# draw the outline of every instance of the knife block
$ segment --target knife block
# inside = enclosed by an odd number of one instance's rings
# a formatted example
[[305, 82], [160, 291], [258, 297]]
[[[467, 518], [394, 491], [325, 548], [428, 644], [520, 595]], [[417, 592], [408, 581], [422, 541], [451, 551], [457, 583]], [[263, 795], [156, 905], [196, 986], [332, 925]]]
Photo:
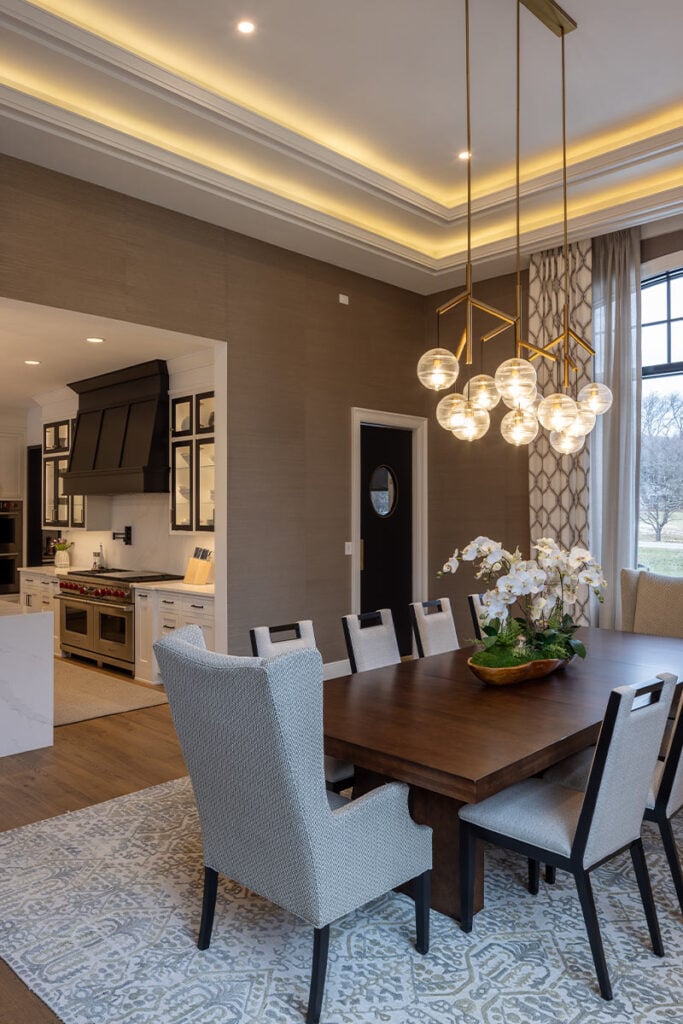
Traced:
[[214, 581], [214, 566], [213, 559], [209, 559], [203, 560], [191, 557], [188, 562], [183, 582], [187, 584], [204, 585]]

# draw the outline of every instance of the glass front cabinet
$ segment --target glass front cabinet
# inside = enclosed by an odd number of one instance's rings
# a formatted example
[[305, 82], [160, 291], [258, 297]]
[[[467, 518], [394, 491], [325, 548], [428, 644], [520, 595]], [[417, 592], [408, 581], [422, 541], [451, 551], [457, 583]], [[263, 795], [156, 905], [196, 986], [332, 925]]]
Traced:
[[110, 521], [109, 499], [104, 496], [87, 499], [82, 495], [64, 495], [63, 476], [68, 470], [69, 454], [74, 434], [75, 420], [67, 419], [43, 424], [42, 497], [42, 526], [47, 529], [67, 528], [72, 529], [108, 529]]
[[63, 493], [63, 475], [68, 467], [68, 456], [48, 456], [43, 459], [43, 524], [47, 527], [68, 527], [70, 522], [70, 506], [69, 497]]
[[214, 393], [210, 392], [174, 398], [172, 402], [171, 427], [171, 530], [186, 532], [213, 532], [215, 527], [215, 449], [213, 433], [214, 413]]

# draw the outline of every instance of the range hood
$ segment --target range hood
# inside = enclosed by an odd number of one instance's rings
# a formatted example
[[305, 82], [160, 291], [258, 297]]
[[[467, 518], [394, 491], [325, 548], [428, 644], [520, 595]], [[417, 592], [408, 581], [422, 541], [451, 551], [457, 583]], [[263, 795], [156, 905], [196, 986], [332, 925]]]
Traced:
[[161, 492], [169, 492], [169, 478], [168, 431], [169, 427], [168, 374], [166, 363], [160, 359], [69, 384], [79, 396], [79, 406], [67, 473], [63, 477], [64, 494], [73, 495], [104, 495]]

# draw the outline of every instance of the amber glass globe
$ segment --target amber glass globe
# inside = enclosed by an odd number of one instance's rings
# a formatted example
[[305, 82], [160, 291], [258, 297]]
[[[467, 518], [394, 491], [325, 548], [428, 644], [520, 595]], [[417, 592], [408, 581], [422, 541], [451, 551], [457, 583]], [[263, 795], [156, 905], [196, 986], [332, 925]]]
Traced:
[[543, 399], [538, 406], [538, 418], [542, 426], [551, 431], [558, 432], [564, 431], [575, 422], [578, 412], [577, 403], [567, 395], [557, 392]]
[[453, 385], [458, 377], [459, 369], [459, 363], [455, 356], [448, 350], [441, 348], [434, 348], [424, 353], [417, 364], [417, 374], [420, 381], [426, 388], [436, 391], [443, 390]]
[[532, 399], [536, 389], [537, 376], [535, 368], [529, 360], [513, 358], [505, 361], [497, 369], [495, 375], [495, 384], [505, 403], [516, 407], [523, 403]]
[[483, 374], [473, 376], [466, 385], [466, 390], [467, 396], [475, 409], [490, 410], [497, 406], [501, 397], [493, 377]]
[[455, 436], [461, 440], [473, 441], [479, 439], [488, 431], [490, 423], [490, 414], [485, 410], [475, 409], [468, 401], [467, 408], [465, 411], [463, 423], [452, 431]]
[[457, 393], [455, 394], [449, 394], [440, 400], [436, 408], [436, 416], [439, 423], [445, 430], [451, 431], [460, 426], [464, 423], [466, 409], [468, 404], [463, 395]]
[[596, 415], [600, 415], [608, 411], [611, 406], [613, 399], [612, 392], [606, 385], [597, 382], [593, 382], [584, 386], [579, 392], [578, 397], [578, 401], [582, 407], [587, 409]]
[[534, 413], [523, 409], [516, 409], [506, 414], [501, 421], [501, 434], [508, 443], [518, 446], [528, 444], [536, 438], [539, 428], [538, 420]]
[[552, 448], [561, 455], [569, 455], [578, 453], [584, 447], [585, 441], [585, 436], [571, 434], [565, 431], [551, 431], [549, 439]]

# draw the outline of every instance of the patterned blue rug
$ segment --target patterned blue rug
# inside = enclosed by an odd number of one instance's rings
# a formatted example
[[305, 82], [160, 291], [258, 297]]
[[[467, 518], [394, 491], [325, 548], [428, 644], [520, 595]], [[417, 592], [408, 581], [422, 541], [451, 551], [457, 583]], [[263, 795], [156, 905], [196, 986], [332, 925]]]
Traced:
[[[309, 986], [312, 930], [305, 924], [228, 880], [221, 879], [212, 945], [202, 953], [195, 946], [201, 901], [202, 863], [197, 817], [188, 779], [182, 779], [0, 835], [0, 949], [10, 967], [67, 1024], [292, 1024], [303, 1020]], [[667, 956], [659, 960], [652, 953], [628, 855], [592, 875], [615, 997], [611, 1005], [599, 998], [589, 948], [572, 879], [559, 871], [556, 887], [543, 886], [536, 899], [525, 892], [526, 862], [497, 851], [487, 850], [486, 905], [467, 937], [452, 920], [433, 912], [431, 951], [425, 958], [414, 952], [414, 909], [409, 898], [391, 893], [331, 927], [329, 966], [322, 1020], [326, 1024], [643, 1024], [683, 1021], [683, 923], [656, 832], [646, 824], [644, 835]]]

